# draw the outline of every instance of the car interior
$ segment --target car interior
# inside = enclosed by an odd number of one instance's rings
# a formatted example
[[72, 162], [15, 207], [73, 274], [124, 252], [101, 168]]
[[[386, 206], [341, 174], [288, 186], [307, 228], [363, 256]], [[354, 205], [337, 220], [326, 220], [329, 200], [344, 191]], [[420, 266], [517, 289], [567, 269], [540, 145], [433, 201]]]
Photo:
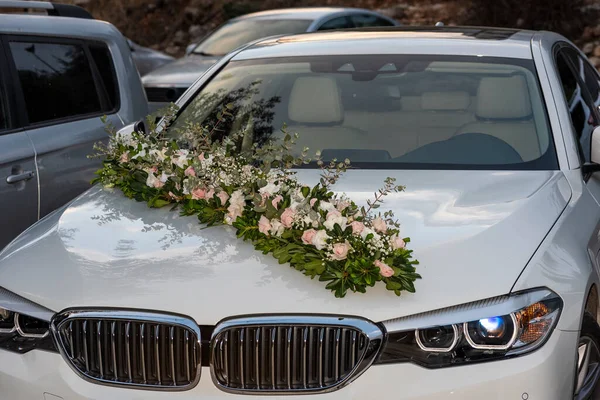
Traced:
[[[271, 139], [281, 136], [280, 130], [285, 124], [288, 133], [298, 133], [297, 150], [307, 147], [312, 151], [321, 150], [324, 160], [348, 158], [354, 162], [390, 162], [444, 164], [514, 164], [525, 163], [542, 158], [550, 146], [547, 120], [536, 78], [527, 68], [511, 64], [436, 61], [427, 63], [409, 63], [399, 66], [389, 62], [376, 69], [364, 70], [360, 64], [344, 63], [290, 63], [283, 65], [256, 66], [256, 72], [247, 68], [235, 85], [230, 82], [235, 72], [226, 75], [226, 79], [214, 83], [215, 89], [227, 95], [218, 96], [217, 104], [235, 103], [234, 122], [226, 129], [235, 130], [243, 125], [256, 141], [258, 135], [268, 134]], [[213, 113], [220, 107], [209, 107]]]

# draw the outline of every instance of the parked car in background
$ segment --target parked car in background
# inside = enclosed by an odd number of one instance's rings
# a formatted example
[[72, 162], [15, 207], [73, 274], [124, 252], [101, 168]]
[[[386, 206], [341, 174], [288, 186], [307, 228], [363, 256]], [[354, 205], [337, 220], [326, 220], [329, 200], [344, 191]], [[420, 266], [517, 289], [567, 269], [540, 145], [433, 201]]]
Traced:
[[83, 9], [72, 6], [39, 2], [12, 1], [0, 3], [0, 13], [4, 7], [44, 10], [50, 15], [16, 14], [0, 14], [0, 145], [0, 196], [4, 210], [0, 218], [0, 248], [5, 245], [27, 227], [87, 189], [101, 163], [101, 159], [89, 159], [94, 143], [108, 138], [101, 116], [106, 115], [107, 121], [117, 128], [147, 115], [148, 108], [140, 79], [132, 60], [126, 40], [115, 27], [105, 22], [96, 21]]
[[[363, 204], [385, 176], [396, 178], [407, 190], [387, 197], [380, 211], [394, 210], [420, 264], [416, 292], [397, 297], [381, 287], [337, 300], [315, 280], [306, 279], [273, 257], [263, 255], [227, 227], [203, 228], [195, 216], [184, 216], [168, 207], [153, 209], [110, 188], [95, 187], [28, 230], [0, 254], [0, 380], [5, 398], [41, 399], [43, 393], [70, 399], [165, 398], [160, 391], [179, 390], [178, 399], [282, 398], [310, 393], [307, 399], [397, 399], [401, 400], [468, 399], [590, 399], [599, 379], [600, 131], [600, 77], [573, 43], [555, 33], [487, 28], [433, 27], [360, 30], [285, 36], [255, 42], [224, 57], [177, 101], [180, 112], [164, 134], [178, 136], [180, 127], [217, 121], [224, 107], [233, 115], [219, 124], [218, 135], [243, 133], [246, 146], [284, 138], [280, 128], [299, 133], [296, 148], [321, 149], [323, 159], [351, 157], [353, 166], [332, 188]], [[297, 171], [299, 181], [311, 186], [320, 180], [321, 169], [314, 161]]]
[[175, 58], [159, 51], [149, 48], [141, 46], [129, 39], [127, 39], [134, 62], [141, 76], [143, 76], [149, 72], [165, 64], [172, 62]]
[[364, 27], [385, 26], [397, 26], [398, 22], [384, 15], [369, 10], [352, 8], [294, 8], [292, 9], [280, 9], [249, 14], [230, 20], [210, 34], [199, 43], [188, 46], [185, 57], [162, 67], [144, 76], [142, 80], [146, 91], [151, 111], [162, 108], [174, 101], [203, 73], [221, 57], [244, 44], [265, 37], [284, 34]]

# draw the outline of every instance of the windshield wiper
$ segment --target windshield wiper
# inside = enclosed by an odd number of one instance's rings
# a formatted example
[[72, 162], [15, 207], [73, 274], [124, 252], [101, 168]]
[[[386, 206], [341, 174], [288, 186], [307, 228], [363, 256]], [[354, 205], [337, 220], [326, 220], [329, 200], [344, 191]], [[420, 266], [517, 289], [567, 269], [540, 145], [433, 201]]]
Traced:
[[207, 53], [203, 51], [194, 51], [193, 54], [209, 57], [217, 57], [220, 55], [215, 54]]

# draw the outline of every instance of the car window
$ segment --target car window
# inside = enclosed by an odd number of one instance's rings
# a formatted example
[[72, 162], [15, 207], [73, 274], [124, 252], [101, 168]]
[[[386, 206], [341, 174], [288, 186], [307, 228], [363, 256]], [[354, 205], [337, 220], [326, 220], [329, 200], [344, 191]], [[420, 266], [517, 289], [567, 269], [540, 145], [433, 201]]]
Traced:
[[30, 123], [39, 123], [67, 117], [73, 117], [100, 112], [102, 108], [89, 61], [85, 52], [83, 46], [72, 44], [58, 44], [20, 41], [9, 43], [10, 49], [18, 75], [22, 90]]
[[354, 14], [350, 16], [350, 17], [355, 27], [366, 27], [387, 26], [393, 26], [394, 24], [387, 20], [370, 14]]
[[2, 131], [8, 129], [9, 123], [9, 114], [6, 101], [6, 96], [5, 98], [6, 93], [0, 79], [0, 131]]
[[222, 56], [249, 42], [265, 37], [283, 34], [293, 34], [306, 32], [313, 20], [268, 19], [258, 19], [244, 19], [230, 22], [218, 29], [194, 49], [193, 53], [202, 55], [213, 56]]
[[596, 118], [593, 112], [589, 94], [586, 89], [581, 86], [575, 71], [579, 70], [578, 74], [583, 75], [582, 66], [576, 54], [570, 54], [563, 50], [558, 53], [556, 59], [557, 70], [560, 78], [563, 90], [569, 111], [577, 142], [579, 143], [580, 158], [586, 162], [590, 162], [590, 156], [591, 134], [594, 128], [597, 124]]
[[108, 48], [105, 44], [95, 43], [89, 45], [90, 52], [97, 68], [105, 90], [108, 103], [107, 110], [113, 110], [118, 108], [119, 103], [118, 82], [116, 76], [116, 72], [112, 58], [112, 57]]
[[342, 55], [332, 56], [291, 57], [256, 60], [232, 61], [208, 82], [182, 110], [166, 133], [175, 137], [184, 137], [186, 125], [215, 126], [226, 104], [232, 116], [218, 122], [218, 135], [242, 134], [245, 146], [253, 142], [260, 146], [283, 137], [281, 130], [286, 125], [288, 133], [299, 133], [299, 138], [294, 149], [299, 154], [305, 146], [314, 151], [321, 150], [324, 160], [349, 158], [358, 168], [501, 169], [557, 169], [557, 163], [545, 108], [532, 61], [507, 58], [431, 55]]
[[327, 21], [318, 28], [318, 30], [327, 30], [344, 29], [351, 28], [353, 27], [352, 23], [348, 17], [344, 16], [342, 17], [338, 17]]

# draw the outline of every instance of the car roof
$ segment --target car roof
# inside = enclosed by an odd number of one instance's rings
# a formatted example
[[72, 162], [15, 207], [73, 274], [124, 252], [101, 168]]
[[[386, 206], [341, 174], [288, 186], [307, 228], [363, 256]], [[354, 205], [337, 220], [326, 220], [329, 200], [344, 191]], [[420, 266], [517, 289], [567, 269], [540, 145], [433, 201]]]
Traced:
[[0, 33], [7, 34], [48, 36], [74, 38], [82, 38], [113, 39], [116, 37], [122, 37], [121, 33], [111, 24], [107, 22], [98, 20], [33, 14], [4, 14], [0, 13]]
[[234, 19], [236, 21], [247, 19], [260, 19], [283, 18], [291, 19], [314, 20], [333, 14], [345, 12], [363, 12], [371, 14], [375, 13], [369, 10], [349, 7], [314, 7], [310, 8], [306, 7], [307, 8], [289, 8], [270, 10], [252, 13], [241, 16]]
[[420, 54], [465, 55], [503, 57], [526, 59], [532, 59], [531, 41], [536, 31], [481, 27], [408, 27], [385, 27], [352, 29], [272, 37], [255, 42], [235, 56], [234, 60], [260, 58], [320, 55], [370, 54]]

